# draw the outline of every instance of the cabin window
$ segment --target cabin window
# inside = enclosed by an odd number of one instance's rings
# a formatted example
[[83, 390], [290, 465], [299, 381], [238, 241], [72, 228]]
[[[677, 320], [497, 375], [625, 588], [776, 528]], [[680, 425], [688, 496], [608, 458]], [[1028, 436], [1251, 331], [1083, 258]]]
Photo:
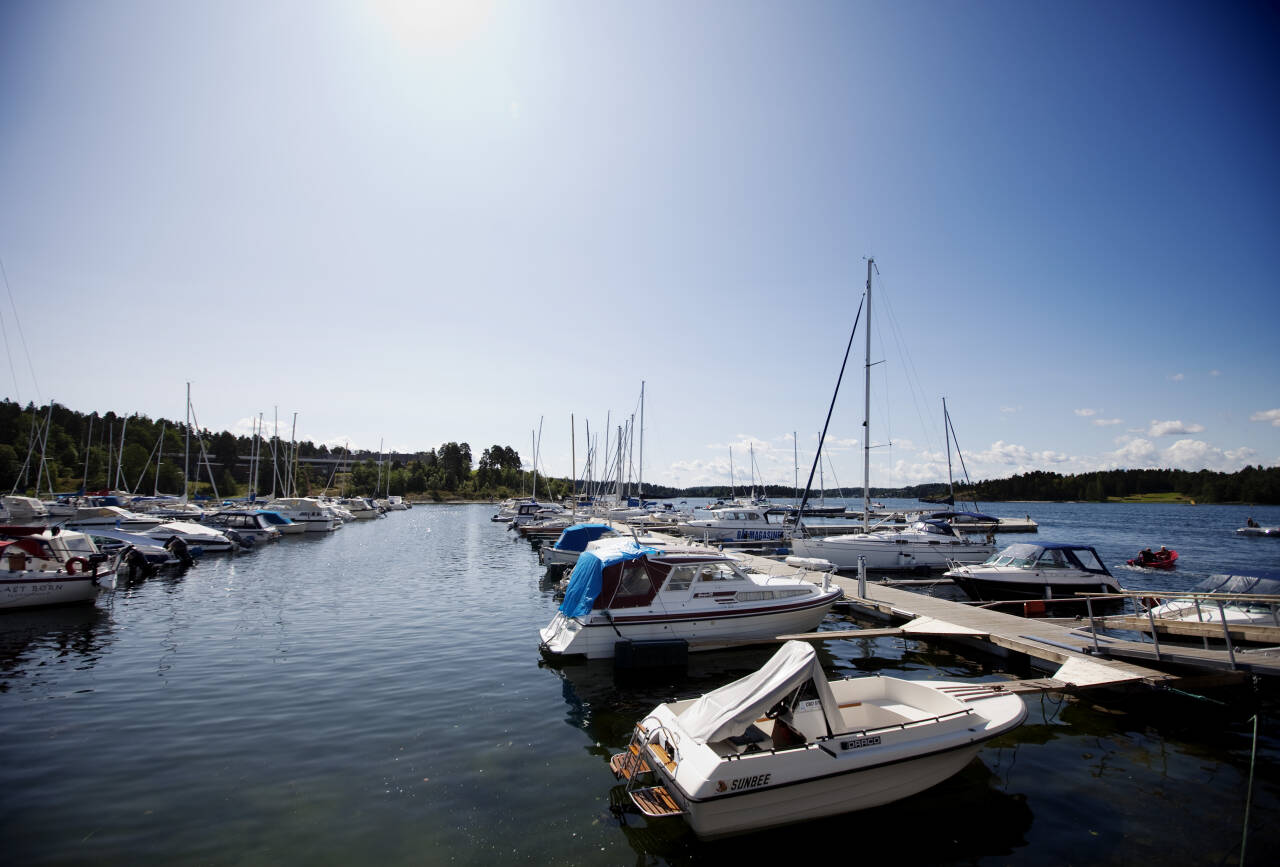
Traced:
[[1065, 568], [1067, 564], [1060, 549], [1047, 549], [1039, 558], [1037, 565], [1042, 568]]
[[739, 576], [728, 563], [718, 562], [701, 565], [698, 569], [697, 577], [699, 582], [736, 580]]
[[1098, 572], [1106, 572], [1105, 568], [1092, 550], [1086, 549], [1076, 549], [1072, 552], [1086, 570]]
[[621, 578], [619, 583], [618, 596], [645, 596], [652, 592], [652, 583], [642, 562], [638, 561], [631, 561], [624, 564]]
[[664, 586], [665, 592], [680, 592], [688, 590], [693, 580], [695, 572], [695, 567], [689, 566], [679, 566], [672, 569]]

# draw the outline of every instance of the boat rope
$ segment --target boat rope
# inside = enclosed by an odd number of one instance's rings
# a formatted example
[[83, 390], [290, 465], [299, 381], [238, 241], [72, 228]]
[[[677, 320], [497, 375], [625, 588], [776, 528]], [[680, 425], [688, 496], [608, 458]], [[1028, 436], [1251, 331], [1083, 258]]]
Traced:
[[1253, 731], [1251, 753], [1247, 786], [1241, 846], [1239, 864], [1244, 865], [1245, 863], [1248, 827], [1251, 807], [1251, 798], [1256, 758], [1258, 730], [1258, 716], [1255, 712], [1253, 716]]
[[1200, 700], [1221, 706], [1226, 707], [1227, 703], [1210, 697], [1178, 689], [1177, 688], [1165, 685], [1160, 688], [1169, 692], [1177, 694], [1181, 696]]

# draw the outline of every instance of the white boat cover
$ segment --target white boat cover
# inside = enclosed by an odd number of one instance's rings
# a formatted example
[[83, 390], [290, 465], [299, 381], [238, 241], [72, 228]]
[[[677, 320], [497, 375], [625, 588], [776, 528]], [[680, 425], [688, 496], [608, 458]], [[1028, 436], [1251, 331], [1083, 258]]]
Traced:
[[704, 695], [678, 716], [681, 728], [698, 743], [704, 744], [743, 734], [751, 724], [774, 705], [811, 678], [814, 682], [830, 732], [839, 731], [841, 717], [839, 709], [813, 647], [806, 642], [792, 640], [785, 643], [779, 651], [756, 672]]

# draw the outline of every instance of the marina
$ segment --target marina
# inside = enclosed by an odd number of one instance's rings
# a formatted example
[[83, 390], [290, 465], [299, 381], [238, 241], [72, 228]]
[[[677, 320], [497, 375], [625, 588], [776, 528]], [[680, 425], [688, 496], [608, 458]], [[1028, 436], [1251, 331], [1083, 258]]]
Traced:
[[[812, 644], [828, 677], [883, 675], [1000, 687], [1021, 694], [1028, 714], [1021, 726], [986, 743], [955, 776], [910, 797], [865, 811], [703, 842], [682, 821], [617, 815], [626, 786], [613, 778], [608, 758], [627, 747], [634, 724], [662, 702], [696, 697], [757, 670], [778, 648], [773, 644], [690, 653], [686, 668], [622, 678], [610, 660], [550, 664], [538, 650], [538, 634], [559, 608], [558, 583], [529, 544], [479, 505], [415, 508], [331, 533], [303, 534], [239, 554], [205, 555], [195, 568], [117, 587], [93, 605], [17, 612], [0, 618], [0, 728], [6, 756], [2, 806], [14, 863], [141, 863], [278, 861], [421, 863], [425, 850], [456, 863], [541, 862], [570, 846], [570, 862], [694, 864], [752, 853], [783, 857], [804, 836], [843, 835], [853, 821], [881, 827], [866, 853], [912, 863], [1131, 863], [1185, 851], [1193, 862], [1233, 863], [1244, 827], [1245, 794], [1253, 771], [1249, 850], [1260, 853], [1276, 845], [1274, 771], [1280, 748], [1270, 713], [1250, 686], [1212, 692], [1192, 680], [1173, 681], [1147, 660], [1097, 658], [1077, 623], [1031, 620], [961, 605], [978, 636], [941, 636], [937, 620], [955, 615], [956, 602], [873, 581], [859, 612], [856, 577], [835, 576], [850, 599], [819, 626], [832, 637]], [[1093, 545], [1109, 566], [1134, 543], [1122, 525], [1156, 526], [1185, 553], [1174, 582], [1195, 584], [1197, 562], [1231, 567], [1270, 549], [1233, 535], [1234, 510], [1047, 504], [1035, 508], [1043, 539], [1072, 538]], [[1122, 568], [1117, 575], [1137, 593], [1171, 579]], [[888, 842], [908, 836], [916, 843], [905, 857]], [[901, 616], [867, 628], [872, 610]], [[1097, 666], [1118, 682], [1099, 687]], [[1252, 717], [1261, 710], [1255, 760]]]

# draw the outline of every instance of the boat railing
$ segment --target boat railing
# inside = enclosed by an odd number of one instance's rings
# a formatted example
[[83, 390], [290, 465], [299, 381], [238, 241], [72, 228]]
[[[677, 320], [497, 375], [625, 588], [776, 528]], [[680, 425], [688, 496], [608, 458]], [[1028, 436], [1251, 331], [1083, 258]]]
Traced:
[[1175, 591], [1153, 591], [1147, 590], [1105, 594], [1076, 594], [1085, 597], [1094, 645], [1093, 652], [1100, 655], [1103, 651], [1098, 644], [1097, 626], [1092, 608], [1093, 599], [1122, 598], [1133, 599], [1139, 611], [1145, 613], [1157, 661], [1162, 661], [1157, 620], [1168, 620], [1156, 616], [1155, 609], [1159, 607], [1159, 599], [1167, 599], [1173, 601], [1186, 599], [1196, 607], [1197, 622], [1210, 624], [1214, 621], [1204, 621], [1202, 605], [1217, 610], [1219, 623], [1232, 671], [1238, 667], [1231, 633], [1232, 623], [1227, 620], [1225, 607], [1243, 602], [1259, 605], [1267, 605], [1274, 621], [1280, 628], [1280, 595], [1215, 592]]

